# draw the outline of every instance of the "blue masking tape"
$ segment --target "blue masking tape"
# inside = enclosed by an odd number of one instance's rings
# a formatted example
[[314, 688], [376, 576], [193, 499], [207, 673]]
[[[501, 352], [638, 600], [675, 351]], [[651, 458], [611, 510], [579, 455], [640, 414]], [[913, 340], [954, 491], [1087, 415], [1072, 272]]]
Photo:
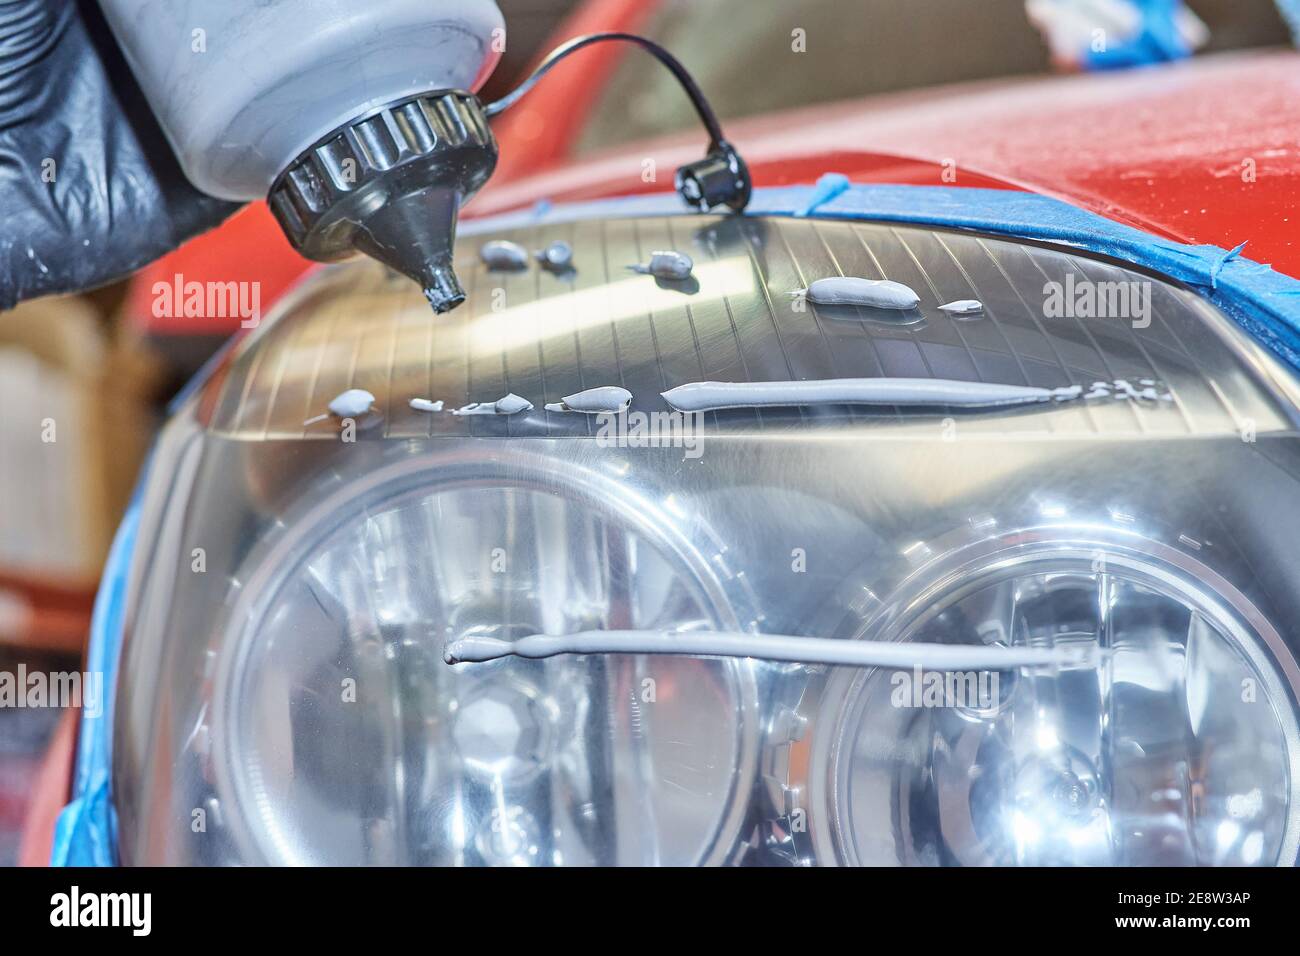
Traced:
[[798, 216], [808, 216], [820, 207], [845, 191], [850, 187], [850, 181], [847, 176], [839, 173], [826, 173], [818, 179], [813, 188], [813, 193], [806, 204], [794, 214]]
[[106, 699], [100, 716], [81, 715], [71, 801], [61, 812], [56, 823], [50, 866], [113, 866], [116, 858], [116, 820], [110, 797], [111, 737], [116, 695], [115, 677], [122, 639], [127, 583], [139, 525], [141, 490], [149, 467], [146, 461], [134, 495], [113, 540], [93, 610], [86, 670], [102, 673]]
[[1227, 251], [1216, 259], [1211, 268], [1210, 280], [1211, 288], [1217, 288], [1217, 282], [1218, 276], [1225, 264], [1239, 255], [1248, 243], [1242, 242], [1231, 250]]

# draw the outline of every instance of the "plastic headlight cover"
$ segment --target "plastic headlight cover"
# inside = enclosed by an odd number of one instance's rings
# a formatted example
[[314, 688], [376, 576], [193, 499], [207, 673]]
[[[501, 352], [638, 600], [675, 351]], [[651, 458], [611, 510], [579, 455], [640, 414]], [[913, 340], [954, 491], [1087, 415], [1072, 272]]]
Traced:
[[[972, 234], [878, 224], [690, 217], [572, 223], [492, 233], [532, 249], [562, 238], [575, 249], [571, 274], [486, 272], [470, 228], [456, 265], [471, 292], [462, 309], [433, 318], [414, 287], [366, 263], [326, 269], [252, 336], [165, 428], [145, 494], [116, 713], [113, 786], [125, 863], [674, 864], [1291, 864], [1298, 850], [1295, 624], [1300, 618], [1299, 450], [1291, 377], [1189, 290], [1105, 260]], [[1159, 380], [1173, 397], [1151, 405], [1113, 399], [997, 411], [840, 407], [726, 410], [701, 416], [693, 445], [602, 437], [596, 417], [543, 408], [583, 388], [617, 384], [633, 392], [632, 413], [665, 413], [660, 391], [691, 381], [797, 381], [856, 375], [943, 378], [1055, 387], [1121, 378]], [[1028, 646], [1100, 644], [1109, 652], [1100, 668], [951, 675], [871, 670], [732, 659], [607, 654], [447, 666], [441, 656], [450, 638], [638, 629], [717, 629], [863, 640]], [[908, 317], [800, 303], [785, 293], [839, 273], [904, 281], [923, 301]], [[1046, 315], [1043, 283], [1138, 282], [1150, 291], [1149, 322]], [[696, 258], [694, 283], [680, 289], [621, 268], [670, 247]], [[511, 417], [414, 411], [410, 398], [489, 403], [512, 391], [535, 406]], [[332, 418], [304, 426], [345, 388], [367, 388], [377, 399], [351, 430]], [[948, 317], [937, 306], [962, 297], [982, 300], [979, 317]]]

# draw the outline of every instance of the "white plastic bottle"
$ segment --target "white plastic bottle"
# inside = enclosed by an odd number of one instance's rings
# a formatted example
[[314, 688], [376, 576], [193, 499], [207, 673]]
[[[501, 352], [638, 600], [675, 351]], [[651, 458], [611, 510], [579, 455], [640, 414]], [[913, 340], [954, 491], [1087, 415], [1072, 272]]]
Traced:
[[264, 199], [273, 181], [300, 153], [341, 124], [402, 97], [439, 89], [475, 90], [488, 78], [503, 50], [504, 22], [494, 0], [100, 0], [117, 40], [191, 183], [207, 194], [233, 200]]

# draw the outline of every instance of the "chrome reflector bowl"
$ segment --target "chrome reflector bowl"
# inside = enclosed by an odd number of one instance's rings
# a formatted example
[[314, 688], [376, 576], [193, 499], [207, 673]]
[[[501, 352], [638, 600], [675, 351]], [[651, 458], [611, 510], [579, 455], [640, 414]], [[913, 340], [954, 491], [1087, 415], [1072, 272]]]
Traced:
[[[410, 282], [369, 262], [334, 266], [313, 277], [241, 344], [166, 425], [146, 483], [114, 713], [114, 794], [124, 863], [683, 864], [1294, 864], [1297, 853], [1297, 625], [1300, 621], [1300, 448], [1293, 376], [1193, 291], [1123, 264], [1034, 242], [887, 223], [683, 216], [464, 227], [455, 264], [469, 295], [463, 308], [435, 317]], [[963, 674], [615, 653], [449, 666], [441, 657], [448, 639], [634, 628], [726, 630], [869, 641], [1103, 648], [1099, 666]], [[995, 409], [830, 405], [728, 409], [676, 420], [660, 393], [690, 382], [796, 382], [899, 377], [1089, 390], [1093, 382], [1157, 382], [1164, 399], [1092, 398]], [[912, 287], [921, 303], [907, 312], [817, 304], [790, 293], [831, 275], [888, 278]], [[573, 271], [490, 272], [477, 255], [486, 239], [509, 239], [532, 251], [560, 239], [573, 246]], [[622, 422], [545, 407], [599, 385], [632, 392]], [[664, 248], [689, 254], [693, 279], [678, 283], [626, 270]], [[372, 408], [346, 420], [325, 411], [348, 388], [371, 392]], [[514, 393], [533, 406], [514, 415], [451, 413]], [[940, 305], [978, 298], [980, 313], [950, 316]], [[442, 413], [411, 407], [412, 398], [445, 402]]]

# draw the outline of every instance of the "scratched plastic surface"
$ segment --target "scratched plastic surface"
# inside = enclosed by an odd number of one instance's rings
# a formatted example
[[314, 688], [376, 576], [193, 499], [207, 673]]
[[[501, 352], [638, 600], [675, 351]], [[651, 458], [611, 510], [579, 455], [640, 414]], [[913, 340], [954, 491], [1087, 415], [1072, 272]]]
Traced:
[[[874, 225], [687, 218], [579, 223], [506, 235], [532, 250], [557, 237], [573, 243], [576, 271], [569, 284], [539, 270], [503, 277], [473, 271], [481, 235], [461, 237], [469, 302], [435, 320], [407, 284], [365, 263], [328, 270], [260, 331], [166, 427], [146, 491], [115, 731], [114, 785], [124, 861], [133, 863], [662, 864], [1292, 864], [1300, 832], [1293, 780], [1297, 769], [1295, 623], [1300, 620], [1300, 513], [1292, 509], [1300, 468], [1287, 375], [1189, 292], [1156, 282], [1150, 323], [1044, 316], [1044, 285], [1066, 275], [1147, 281], [1110, 263], [968, 235]], [[990, 699], [927, 704], [923, 692], [894, 695], [912, 674], [725, 659], [608, 654], [447, 666], [440, 655], [449, 638], [688, 627], [849, 639], [1047, 646], [1096, 642], [1112, 650], [1104, 669], [1007, 674]], [[746, 409], [706, 416], [698, 431], [664, 448], [603, 438], [592, 416], [543, 409], [578, 389], [619, 384], [633, 392], [632, 412], [666, 411], [658, 392], [685, 382], [887, 374], [1060, 386], [1128, 376], [1160, 378], [1174, 398], [1151, 406], [1121, 401], [970, 414], [941, 409]], [[907, 282], [922, 298], [916, 322], [796, 308], [785, 293], [836, 271]], [[678, 248], [695, 258], [699, 288], [670, 288], [623, 270], [653, 248]], [[464, 418], [409, 409], [409, 398], [492, 402], [511, 391], [534, 402], [528, 414]], [[377, 407], [348, 437], [338, 421], [301, 425], [347, 386], [371, 390]], [[979, 297], [987, 314], [973, 322], [943, 315], [938, 304]]]
[[[519, 273], [490, 272], [477, 257], [483, 237], [468, 231], [459, 246], [456, 266], [470, 295], [464, 307], [432, 319], [419, 292], [377, 266], [356, 263], [327, 271], [303, 290], [298, 304], [240, 353], [218, 393], [210, 428], [236, 438], [338, 440], [337, 422], [303, 426], [346, 388], [364, 388], [377, 396], [376, 411], [358, 431], [358, 440], [463, 435], [530, 437], [594, 435], [600, 424], [589, 417], [548, 411], [543, 406], [586, 388], [612, 384], [631, 390], [633, 412], [668, 411], [660, 392], [699, 379], [733, 382], [893, 376], [937, 378], [1055, 388], [1123, 378], [1165, 382], [1175, 400], [1155, 407], [1095, 403], [1030, 413], [961, 419], [963, 432], [1185, 436], [1237, 433], [1244, 418], [1263, 431], [1288, 426], [1273, 400], [1256, 384], [1255, 360], [1220, 346], [1222, 321], [1209, 328], [1203, 317], [1214, 313], [1192, 293], [1101, 260], [988, 237], [912, 227], [818, 221], [673, 217], [579, 222], [493, 235], [534, 250], [559, 237], [574, 246], [574, 272], [558, 277], [535, 267]], [[841, 407], [728, 412], [709, 417], [709, 428], [726, 433], [860, 426], [873, 434], [884, 423], [931, 434], [947, 413]], [[1135, 283], [1151, 291], [1148, 314], [1129, 320], [1047, 316], [1045, 286], [1080, 287], [1085, 283]], [[842, 274], [902, 282], [917, 292], [921, 305], [910, 311], [817, 305], [789, 295], [816, 279]], [[512, 391], [534, 403], [534, 412], [500, 419], [426, 414], [409, 408], [410, 397], [444, 400], [447, 408], [497, 400]], [[626, 270], [660, 248], [682, 250], [696, 261], [693, 280], [677, 284]], [[978, 298], [985, 310], [976, 321], [956, 321], [938, 308], [958, 298]]]

